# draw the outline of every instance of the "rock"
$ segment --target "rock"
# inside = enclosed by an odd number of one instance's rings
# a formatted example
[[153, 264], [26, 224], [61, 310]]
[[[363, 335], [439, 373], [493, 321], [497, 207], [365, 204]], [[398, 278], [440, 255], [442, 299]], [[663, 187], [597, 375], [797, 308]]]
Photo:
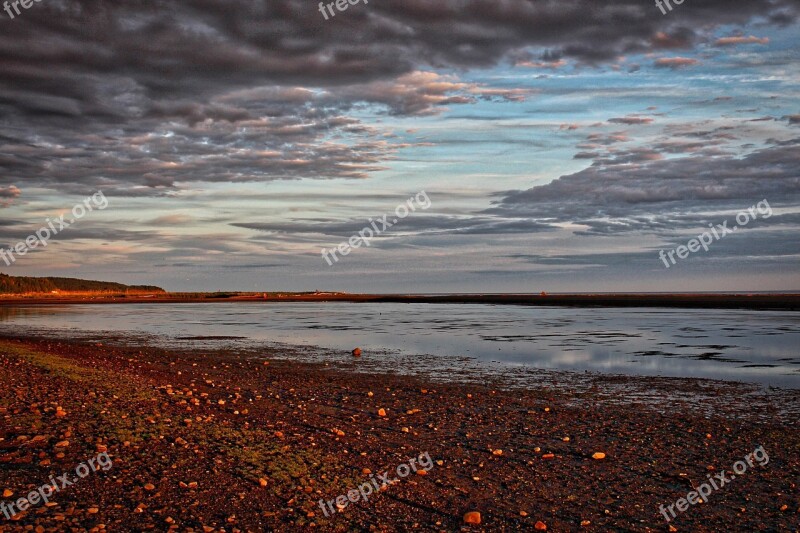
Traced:
[[385, 409], [381, 408], [378, 411], [378, 415], [382, 417], [388, 416], [387, 415]]
[[149, 483], [148, 483], [144, 485], [144, 489], [148, 491], [151, 491], [155, 489], [155, 487], [153, 484]]
[[503, 454], [503, 450], [501, 449], [496, 449], [492, 451], [493, 455], [498, 456], [504, 455]]
[[13, 496], [14, 492], [9, 489], [5, 489], [3, 492], [3, 497], [9, 497]]
[[88, 513], [91, 514], [95, 514], [99, 512], [99, 509], [96, 507], [92, 507], [88, 509]]
[[263, 478], [259, 478], [259, 484], [261, 487], [265, 487], [268, 485], [268, 481], [267, 480]]
[[548, 529], [547, 528], [546, 524], [540, 521], [537, 521], [534, 526], [536, 530], [544, 531]]
[[529, 514], [525, 511], [523, 510], [519, 512], [519, 515], [522, 517], [527, 517], [528, 515]]
[[594, 459], [597, 460], [601, 460], [606, 458], [606, 454], [602, 452], [597, 452], [592, 455], [593, 460]]
[[353, 350], [352, 351], [352, 355], [355, 357], [360, 357], [362, 354], [362, 350], [358, 347]]
[[54, 446], [57, 448], [59, 448], [68, 447], [70, 443], [69, 442], [68, 440], [64, 440], [59, 442]]
[[542, 459], [552, 459], [556, 456], [555, 455], [551, 453], [547, 453], [547, 454], [542, 455]]
[[479, 512], [474, 511], [468, 512], [463, 516], [464, 523], [469, 524], [481, 524], [481, 515]]
[[582, 526], [587, 526], [591, 524], [591, 521], [587, 520], [582, 520], [580, 524]]

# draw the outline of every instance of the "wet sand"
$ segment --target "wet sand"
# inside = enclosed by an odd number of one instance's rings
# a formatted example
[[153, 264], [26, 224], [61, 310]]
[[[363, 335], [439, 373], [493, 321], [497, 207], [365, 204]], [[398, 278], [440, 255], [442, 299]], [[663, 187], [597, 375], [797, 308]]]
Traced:
[[[344, 353], [340, 364], [298, 364], [285, 350], [235, 356], [227, 350], [167, 350], [132, 344], [6, 338], [0, 342], [0, 489], [12, 493], [1, 501], [15, 500], [105, 449], [113, 461], [111, 470], [95, 472], [58, 493], [51, 507], [39, 505], [10, 521], [0, 516], [2, 531], [87, 529], [118, 531], [287, 531], [310, 530], [336, 531], [457, 530], [492, 531], [534, 530], [538, 521], [550, 531], [667, 531], [671, 524], [679, 531], [796, 531], [800, 520], [800, 433], [797, 428], [800, 391], [759, 391], [741, 384], [686, 379], [595, 377], [588, 381], [582, 374], [556, 373], [551, 387], [545, 380], [512, 390], [486, 376], [481, 383], [455, 383], [366, 371], [371, 353], [357, 359]], [[771, 461], [755, 466], [712, 494], [708, 503], [691, 506], [669, 524], [659, 512], [659, 504], [670, 505], [761, 445]], [[333, 500], [384, 472], [428, 452], [434, 464], [425, 475], [414, 473], [359, 502], [326, 517], [318, 500]], [[481, 512], [481, 525], [464, 526], [463, 515], [472, 511]]]

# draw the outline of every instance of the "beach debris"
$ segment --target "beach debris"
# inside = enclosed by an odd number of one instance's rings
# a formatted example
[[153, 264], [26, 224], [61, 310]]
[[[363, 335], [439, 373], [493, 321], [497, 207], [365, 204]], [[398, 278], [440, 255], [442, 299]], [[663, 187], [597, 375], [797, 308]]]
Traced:
[[552, 453], [542, 454], [542, 459], [552, 459], [556, 456]]
[[3, 497], [8, 497], [13, 496], [14, 492], [9, 489], [5, 489], [3, 492]]
[[464, 523], [469, 524], [481, 524], [481, 513], [476, 511], [466, 512], [463, 518]]
[[544, 531], [547, 530], [547, 525], [544, 523], [540, 521], [537, 521], [534, 526], [536, 530]]
[[592, 456], [593, 459], [597, 460], [601, 460], [606, 458], [606, 454], [602, 452], [595, 452]]
[[352, 355], [355, 357], [359, 357], [362, 355], [362, 351], [361, 348], [358, 347], [352, 350]]

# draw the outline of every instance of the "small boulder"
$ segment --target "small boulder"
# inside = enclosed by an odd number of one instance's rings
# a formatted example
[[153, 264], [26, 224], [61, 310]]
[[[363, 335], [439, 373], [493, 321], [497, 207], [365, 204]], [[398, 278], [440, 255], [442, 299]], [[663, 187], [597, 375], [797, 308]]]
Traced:
[[471, 512], [467, 512], [463, 517], [464, 523], [469, 524], [481, 524], [481, 516], [480, 512], [473, 511]]

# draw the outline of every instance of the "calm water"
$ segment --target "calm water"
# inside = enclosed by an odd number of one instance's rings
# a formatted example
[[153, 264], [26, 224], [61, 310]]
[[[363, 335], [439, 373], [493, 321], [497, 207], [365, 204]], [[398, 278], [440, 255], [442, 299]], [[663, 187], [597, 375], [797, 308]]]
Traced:
[[[274, 342], [323, 347], [349, 352], [354, 346], [392, 358], [392, 354], [470, 357], [482, 362], [566, 370], [587, 370], [605, 373], [726, 379], [800, 388], [800, 313], [728, 310], [589, 309], [478, 305], [309, 303], [222, 303], [214, 304], [138, 304], [0, 308], [0, 330], [15, 333], [56, 331], [66, 334], [107, 331], [154, 335], [166, 342], [191, 344], [202, 341], [193, 337], [226, 336], [249, 342]], [[228, 339], [216, 343], [242, 342]]]

